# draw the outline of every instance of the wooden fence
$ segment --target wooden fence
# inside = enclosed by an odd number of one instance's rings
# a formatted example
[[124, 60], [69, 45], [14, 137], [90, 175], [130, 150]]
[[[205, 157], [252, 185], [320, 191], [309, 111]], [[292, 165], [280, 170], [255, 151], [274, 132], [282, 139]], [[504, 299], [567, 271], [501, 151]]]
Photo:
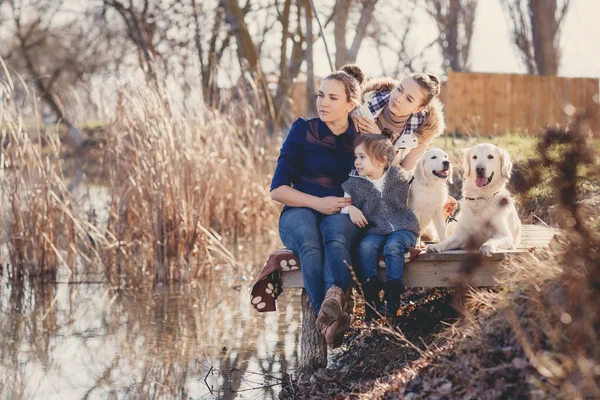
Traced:
[[[448, 71], [448, 80], [443, 83], [440, 97], [445, 106], [444, 110], [447, 126], [447, 132], [469, 135], [498, 135], [510, 132], [536, 134], [542, 129], [550, 125], [559, 124], [563, 125], [569, 122], [568, 112], [574, 111], [579, 112], [586, 110], [594, 114], [590, 124], [595, 133], [600, 131], [599, 78], [571, 78], [514, 74], [469, 73]], [[296, 84], [293, 95], [293, 111], [298, 116], [306, 116], [306, 82], [301, 81]]]
[[462, 73], [448, 71], [448, 79], [442, 90], [442, 101], [445, 105], [445, 113], [448, 132], [455, 132], [470, 135], [476, 134], [495, 135], [513, 132], [535, 134], [549, 125], [557, 124], [564, 125], [569, 122], [569, 114], [586, 110], [594, 113], [590, 123], [593, 131], [600, 131], [600, 107], [598, 103], [599, 80], [595, 78], [566, 78], [562, 77], [513, 74]]

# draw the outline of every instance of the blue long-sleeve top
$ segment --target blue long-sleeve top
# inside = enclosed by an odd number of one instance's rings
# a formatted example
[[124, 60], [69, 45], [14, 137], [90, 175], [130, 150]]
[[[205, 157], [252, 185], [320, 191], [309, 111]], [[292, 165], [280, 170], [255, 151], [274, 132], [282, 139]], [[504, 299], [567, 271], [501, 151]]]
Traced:
[[[342, 183], [347, 179], [354, 163], [354, 151], [353, 146], [356, 133], [353, 123], [349, 117], [349, 128], [343, 133], [336, 136], [320, 118], [315, 118], [308, 120], [299, 118], [292, 126], [282, 146], [270, 189], [271, 191], [283, 185], [288, 185], [304, 193], [319, 197], [334, 196], [343, 197]], [[291, 207], [285, 206], [283, 212]]]

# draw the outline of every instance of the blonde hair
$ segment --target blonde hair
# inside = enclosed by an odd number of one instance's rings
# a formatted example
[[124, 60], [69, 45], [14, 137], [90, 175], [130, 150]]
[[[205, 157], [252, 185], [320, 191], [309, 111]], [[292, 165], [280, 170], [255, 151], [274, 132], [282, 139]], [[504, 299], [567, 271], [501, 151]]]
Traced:
[[364, 80], [364, 75], [359, 67], [353, 64], [346, 64], [339, 70], [331, 73], [324, 78], [324, 80], [332, 79], [341, 82], [344, 86], [347, 98], [347, 102], [356, 104], [357, 105], [361, 104], [361, 91], [360, 86]]
[[441, 83], [439, 78], [435, 74], [427, 73], [414, 73], [408, 76], [413, 79], [414, 79], [424, 92], [425, 96], [421, 106], [424, 107], [430, 104], [433, 99], [438, 96], [441, 90]]
[[392, 143], [388, 138], [380, 134], [359, 134], [355, 140], [354, 146], [355, 150], [360, 145], [364, 146], [365, 151], [369, 157], [379, 162], [387, 162], [386, 169], [389, 167], [394, 159], [396, 152]]

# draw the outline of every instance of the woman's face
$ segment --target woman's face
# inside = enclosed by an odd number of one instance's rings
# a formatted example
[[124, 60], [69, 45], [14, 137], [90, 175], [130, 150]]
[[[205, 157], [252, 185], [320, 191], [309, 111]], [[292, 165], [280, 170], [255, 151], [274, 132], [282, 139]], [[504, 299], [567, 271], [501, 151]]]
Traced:
[[397, 87], [393, 89], [390, 95], [389, 106], [392, 113], [398, 117], [407, 116], [421, 110], [422, 109], [421, 105], [424, 99], [425, 95], [418, 83], [413, 79], [409, 77], [405, 77]]
[[347, 101], [347, 97], [343, 83], [334, 79], [327, 79], [322, 81], [318, 92], [317, 103], [317, 109], [319, 116], [323, 122], [334, 122], [348, 117], [348, 115], [354, 107], [353, 103]]

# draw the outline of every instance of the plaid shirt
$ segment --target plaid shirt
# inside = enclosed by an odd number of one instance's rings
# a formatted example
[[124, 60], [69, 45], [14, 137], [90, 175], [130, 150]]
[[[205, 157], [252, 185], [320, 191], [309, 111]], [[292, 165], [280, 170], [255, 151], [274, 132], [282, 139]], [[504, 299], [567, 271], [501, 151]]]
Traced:
[[[384, 107], [388, 104], [390, 96], [390, 92], [376, 92], [368, 101], [368, 105], [369, 109], [375, 118], [380, 114]], [[423, 109], [421, 112], [412, 114], [406, 124], [402, 133], [400, 134], [410, 134], [417, 130], [424, 122], [427, 114]]]

